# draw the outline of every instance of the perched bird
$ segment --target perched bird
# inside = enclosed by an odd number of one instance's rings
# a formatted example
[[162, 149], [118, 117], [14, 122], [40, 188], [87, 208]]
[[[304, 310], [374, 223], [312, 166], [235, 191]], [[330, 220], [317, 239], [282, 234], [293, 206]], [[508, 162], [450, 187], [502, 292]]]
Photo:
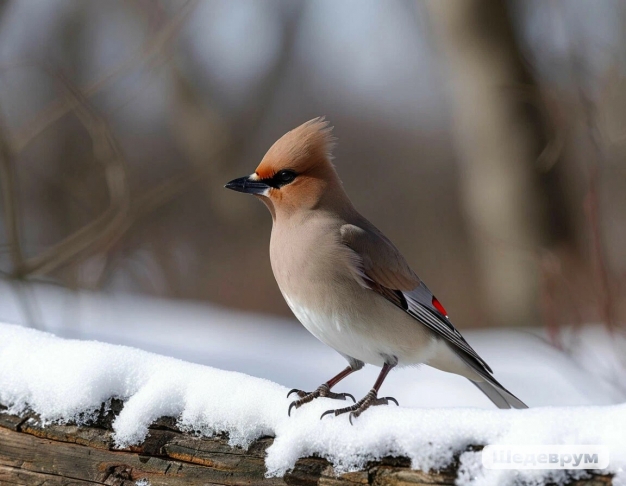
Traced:
[[341, 354], [349, 363], [348, 367], [313, 391], [291, 390], [300, 397], [289, 405], [289, 412], [319, 397], [346, 399], [352, 395], [330, 391], [336, 384], [368, 363], [383, 367], [374, 385], [365, 397], [348, 407], [328, 411], [321, 415], [350, 413], [350, 422], [370, 407], [398, 401], [391, 397], [378, 397], [379, 389], [390, 370], [396, 366], [423, 364], [466, 377], [474, 384], [499, 408], [527, 408], [525, 404], [509, 392], [493, 377], [491, 368], [471, 347], [449, 320], [445, 309], [409, 266], [397, 248], [371, 223], [357, 212], [343, 188], [330, 154], [334, 142], [329, 125], [323, 118], [315, 118], [285, 134], [270, 148], [253, 174], [227, 182], [226, 188], [254, 195], [265, 203], [273, 218], [270, 248], [271, 264], [275, 278], [287, 303], [297, 318], [315, 337]]

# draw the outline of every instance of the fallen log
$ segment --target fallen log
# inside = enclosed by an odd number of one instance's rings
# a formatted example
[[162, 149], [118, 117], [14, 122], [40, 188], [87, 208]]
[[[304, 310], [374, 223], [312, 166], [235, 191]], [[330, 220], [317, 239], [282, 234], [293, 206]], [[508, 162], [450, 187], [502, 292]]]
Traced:
[[[315, 485], [338, 486], [364, 485], [391, 486], [426, 485], [455, 485], [457, 463], [441, 471], [425, 472], [411, 469], [409, 459], [391, 457], [371, 463], [362, 471], [336, 475], [331, 464], [323, 458], [313, 457], [300, 459], [291, 472], [280, 478], [266, 478], [264, 461], [266, 450], [273, 442], [272, 437], [263, 437], [246, 449], [228, 446], [228, 437], [198, 437], [180, 430], [172, 417], [164, 417], [154, 422], [144, 443], [125, 449], [114, 448], [111, 423], [123, 405], [115, 400], [107, 413], [103, 411], [97, 419], [87, 425], [69, 425], [51, 424], [42, 426], [35, 414], [28, 414], [20, 417], [6, 413], [6, 408], [0, 405], [0, 485], [8, 485], [85, 486], [102, 485], [123, 486], [140, 485], [163, 486], [230, 485]], [[593, 475], [590, 479], [571, 482], [571, 486], [606, 486], [611, 484], [611, 476]]]

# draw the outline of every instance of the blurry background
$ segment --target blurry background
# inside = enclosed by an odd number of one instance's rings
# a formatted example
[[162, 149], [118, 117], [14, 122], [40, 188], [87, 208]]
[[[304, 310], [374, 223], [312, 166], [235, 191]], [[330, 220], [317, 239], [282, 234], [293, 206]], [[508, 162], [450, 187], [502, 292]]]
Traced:
[[[270, 315], [291, 316], [272, 277], [268, 253], [271, 218], [260, 202], [222, 189], [226, 181], [252, 172], [270, 145], [285, 132], [311, 118], [325, 114], [335, 127], [337, 167], [347, 190], [358, 209], [391, 238], [445, 305], [457, 327], [545, 326], [557, 346], [563, 327], [595, 322], [622, 334], [626, 305], [626, 2], [616, 0], [298, 1], [265, 0], [129, 1], [51, 0], [44, 2], [0, 0], [0, 148], [2, 309], [13, 309], [1, 315], [44, 328], [47, 301], [36, 296], [42, 284], [115, 296], [140, 295], [207, 303]], [[281, 326], [297, 326], [294, 319], [280, 319]]]

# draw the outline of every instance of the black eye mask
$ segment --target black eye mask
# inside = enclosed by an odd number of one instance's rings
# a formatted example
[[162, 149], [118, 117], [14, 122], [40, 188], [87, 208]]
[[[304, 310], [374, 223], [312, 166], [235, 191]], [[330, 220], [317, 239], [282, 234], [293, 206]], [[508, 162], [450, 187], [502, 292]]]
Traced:
[[292, 170], [286, 169], [278, 172], [271, 178], [263, 179], [263, 183], [264, 182], [271, 187], [278, 189], [294, 181], [297, 176], [296, 172]]

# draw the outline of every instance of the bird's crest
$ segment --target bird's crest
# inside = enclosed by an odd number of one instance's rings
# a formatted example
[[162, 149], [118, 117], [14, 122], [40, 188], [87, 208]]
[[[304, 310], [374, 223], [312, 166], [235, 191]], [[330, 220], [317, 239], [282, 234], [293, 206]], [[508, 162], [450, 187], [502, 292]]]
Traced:
[[282, 136], [269, 150], [256, 170], [257, 175], [261, 178], [267, 178], [271, 177], [280, 170], [288, 168], [300, 172], [304, 172], [321, 164], [329, 164], [332, 159], [331, 152], [335, 144], [335, 139], [332, 135], [332, 128], [324, 117], [318, 117], [306, 122]]

